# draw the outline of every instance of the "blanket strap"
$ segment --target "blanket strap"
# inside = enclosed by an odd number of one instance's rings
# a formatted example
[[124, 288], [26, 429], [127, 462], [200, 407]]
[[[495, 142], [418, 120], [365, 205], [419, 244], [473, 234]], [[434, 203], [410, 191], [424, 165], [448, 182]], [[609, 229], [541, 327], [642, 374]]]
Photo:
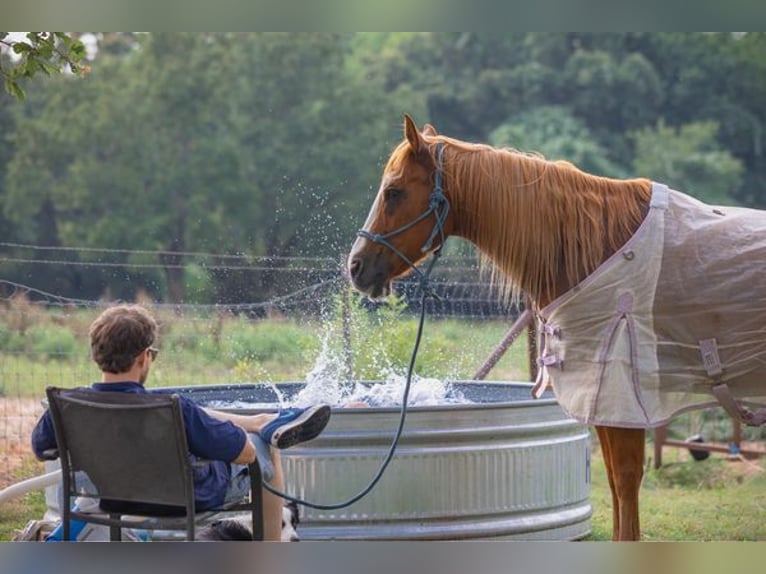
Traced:
[[719, 355], [717, 342], [715, 338], [699, 340], [702, 362], [707, 374], [717, 383], [711, 387], [711, 392], [721, 405], [731, 417], [749, 426], [761, 426], [766, 424], [766, 408], [760, 408], [753, 411], [739, 403], [734, 397], [726, 383], [720, 382], [720, 377], [723, 373], [724, 369]]
[[752, 426], [761, 426], [766, 424], [766, 408], [760, 408], [753, 411], [737, 402], [733, 396], [727, 384], [721, 383], [712, 387], [712, 393], [729, 415], [747, 425]]

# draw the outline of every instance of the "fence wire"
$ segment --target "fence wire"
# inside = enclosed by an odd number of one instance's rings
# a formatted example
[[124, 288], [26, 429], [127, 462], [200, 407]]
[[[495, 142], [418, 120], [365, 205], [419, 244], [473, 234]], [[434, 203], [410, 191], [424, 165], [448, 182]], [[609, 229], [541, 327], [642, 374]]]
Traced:
[[[69, 387], [89, 385], [101, 376], [89, 357], [88, 326], [104, 308], [122, 302], [137, 302], [149, 307], [160, 323], [160, 344], [162, 352], [147, 387], [260, 382], [302, 381], [315, 370], [321, 354], [333, 349], [346, 360], [357, 351], [356, 367], [346, 365], [346, 374], [353, 376], [355, 367], [363, 379], [387, 353], [406, 355], [413, 342], [409, 328], [420, 308], [416, 282], [406, 279], [394, 283], [394, 304], [367, 301], [351, 289], [337, 262], [322, 258], [291, 260], [289, 273], [284, 269], [285, 261], [248, 260], [232, 257], [225, 270], [236, 270], [244, 264], [276, 270], [289, 277], [278, 284], [290, 287], [258, 301], [240, 300], [209, 304], [156, 302], [139, 290], [134, 300], [124, 301], [110, 297], [90, 299], [62, 295], [53, 287], [0, 279], [0, 487], [39, 473], [40, 467], [31, 457], [29, 442], [32, 428], [43, 411], [44, 388], [49, 385]], [[499, 300], [491, 285], [481, 279], [476, 262], [470, 258], [445, 258], [434, 277], [433, 288], [438, 298], [427, 299], [428, 323], [423, 351], [423, 377], [430, 373], [430, 364], [438, 365], [440, 376], [468, 380], [512, 324], [519, 310]], [[525, 350], [520, 348], [512, 358], [497, 367], [500, 377], [521, 380], [528, 379]], [[36, 257], [26, 257], [25, 264], [44, 266], [60, 265], [61, 249], [55, 249], [52, 258], [41, 257], [46, 248], [35, 248]], [[30, 246], [0, 244], [5, 247], [34, 249]], [[382, 322], [402, 324], [400, 328], [385, 327]], [[372, 347], [380, 348], [377, 356], [368, 356]], [[379, 340], [389, 328], [388, 341]]]

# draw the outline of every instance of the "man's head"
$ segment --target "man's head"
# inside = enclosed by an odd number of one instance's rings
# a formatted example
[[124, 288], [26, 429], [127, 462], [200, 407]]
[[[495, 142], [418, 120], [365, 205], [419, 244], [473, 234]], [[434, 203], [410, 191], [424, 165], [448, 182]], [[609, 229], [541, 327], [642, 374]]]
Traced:
[[144, 382], [148, 373], [148, 354], [153, 358], [156, 351], [153, 347], [157, 338], [158, 325], [147, 310], [137, 305], [121, 305], [106, 309], [90, 326], [91, 351], [93, 359], [103, 372], [117, 374], [130, 371], [137, 359], [146, 354], [143, 358], [146, 367], [142, 372], [140, 383]]

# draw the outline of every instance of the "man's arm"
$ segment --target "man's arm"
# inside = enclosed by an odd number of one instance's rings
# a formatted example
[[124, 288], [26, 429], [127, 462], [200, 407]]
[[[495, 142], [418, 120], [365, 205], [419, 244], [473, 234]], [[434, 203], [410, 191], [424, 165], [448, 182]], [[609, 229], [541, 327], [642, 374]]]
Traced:
[[38, 421], [31, 435], [31, 446], [35, 455], [38, 460], [44, 460], [43, 455], [44, 451], [57, 448], [57, 444], [52, 419], [50, 412], [46, 410], [42, 417]]

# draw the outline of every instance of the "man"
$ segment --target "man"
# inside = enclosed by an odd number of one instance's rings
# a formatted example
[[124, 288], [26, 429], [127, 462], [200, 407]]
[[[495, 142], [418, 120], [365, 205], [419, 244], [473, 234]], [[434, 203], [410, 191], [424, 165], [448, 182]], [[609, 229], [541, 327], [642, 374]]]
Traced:
[[[246, 466], [257, 458], [255, 447], [248, 433], [257, 433], [271, 448], [271, 459], [274, 469], [273, 486], [282, 491], [284, 483], [278, 450], [313, 439], [325, 428], [330, 416], [330, 406], [322, 405], [301, 409], [284, 409], [275, 414], [238, 415], [203, 408], [186, 398], [180, 397], [190, 455], [212, 462], [194, 470], [195, 505], [198, 511], [220, 506], [226, 501], [240, 498], [250, 490]], [[145, 308], [137, 305], [119, 305], [105, 310], [92, 324], [89, 331], [92, 357], [102, 371], [101, 381], [92, 385], [93, 389], [100, 391], [135, 393], [151, 392], [144, 388], [151, 366], [157, 358], [157, 323]], [[265, 540], [281, 540], [282, 499], [264, 490], [263, 495], [264, 519]], [[32, 432], [32, 450], [41, 460], [43, 451], [57, 446], [50, 412], [45, 412]]]

